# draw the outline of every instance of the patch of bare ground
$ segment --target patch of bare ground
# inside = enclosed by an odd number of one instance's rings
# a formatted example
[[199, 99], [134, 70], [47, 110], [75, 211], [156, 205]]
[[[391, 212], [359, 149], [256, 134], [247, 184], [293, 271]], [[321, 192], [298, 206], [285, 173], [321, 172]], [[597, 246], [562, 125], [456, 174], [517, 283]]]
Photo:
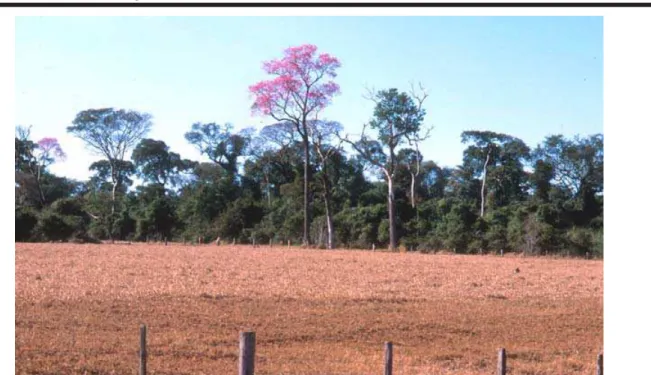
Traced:
[[507, 347], [509, 374], [584, 374], [595, 372], [595, 360], [603, 342], [603, 262], [590, 260], [480, 256], [407, 254], [354, 251], [326, 251], [237, 246], [16, 244], [16, 374], [133, 374], [137, 373], [138, 325], [143, 322], [148, 325], [149, 369], [150, 374], [196, 374], [237, 373], [238, 331], [251, 329], [257, 332], [256, 374], [369, 374], [382, 372], [383, 341], [393, 341], [395, 374], [485, 374], [495, 372], [497, 348]]

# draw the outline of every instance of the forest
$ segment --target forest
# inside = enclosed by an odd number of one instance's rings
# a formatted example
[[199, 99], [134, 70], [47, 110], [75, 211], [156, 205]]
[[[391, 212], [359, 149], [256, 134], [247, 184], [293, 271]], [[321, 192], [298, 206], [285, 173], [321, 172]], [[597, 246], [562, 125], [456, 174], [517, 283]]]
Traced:
[[169, 148], [164, 140], [147, 138], [154, 124], [153, 115], [132, 109], [98, 108], [80, 111], [66, 129], [102, 159], [87, 166], [93, 175], [85, 182], [52, 174], [50, 166], [65, 159], [65, 151], [56, 138], [32, 139], [29, 125], [15, 126], [15, 205], [17, 242], [72, 241], [76, 242], [125, 241], [191, 241], [251, 244], [287, 243], [320, 248], [383, 248], [427, 252], [444, 250], [459, 253], [516, 252], [601, 257], [603, 253], [603, 134], [571, 137], [552, 133], [535, 145], [528, 145], [516, 136], [483, 130], [464, 130], [459, 139], [465, 145], [461, 166], [443, 166], [424, 158], [420, 148], [432, 134], [423, 104], [429, 98], [426, 89], [412, 86], [407, 93], [394, 88], [368, 91], [367, 97], [375, 106], [361, 134], [350, 135], [340, 122], [319, 117], [340, 89], [335, 80], [340, 61], [327, 53], [318, 54], [313, 44], [287, 48], [282, 58], [263, 62], [263, 70], [271, 77], [248, 87], [253, 97], [252, 113], [269, 120], [267, 127], [235, 130], [233, 125], [210, 122], [189, 123], [184, 137], [207, 161], [188, 160]]

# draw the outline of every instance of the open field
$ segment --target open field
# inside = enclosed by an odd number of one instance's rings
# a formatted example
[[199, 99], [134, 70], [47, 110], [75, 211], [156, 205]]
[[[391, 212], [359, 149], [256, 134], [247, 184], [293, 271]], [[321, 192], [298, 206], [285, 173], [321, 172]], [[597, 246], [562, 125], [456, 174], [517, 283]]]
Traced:
[[406, 254], [354, 251], [294, 250], [283, 248], [228, 246], [16, 244], [16, 374], [137, 374], [138, 324], [148, 323], [149, 374], [237, 374], [238, 331], [252, 328], [257, 334], [256, 374], [382, 374], [383, 341], [394, 341], [394, 374], [494, 374], [498, 347], [507, 348], [509, 374], [592, 374], [603, 342], [603, 261], [590, 260], [479, 256]]

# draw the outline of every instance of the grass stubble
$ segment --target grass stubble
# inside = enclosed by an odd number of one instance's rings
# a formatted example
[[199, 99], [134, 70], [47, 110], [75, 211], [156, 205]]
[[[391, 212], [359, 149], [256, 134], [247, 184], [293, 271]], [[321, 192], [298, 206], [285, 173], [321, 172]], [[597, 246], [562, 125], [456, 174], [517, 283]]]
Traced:
[[121, 245], [16, 244], [16, 349], [15, 356], [16, 374], [136, 374], [138, 366], [139, 323], [148, 324], [148, 374], [237, 374], [238, 333], [243, 330], [256, 331], [256, 374], [382, 374], [384, 341], [394, 342], [394, 374], [494, 374], [498, 347], [507, 348], [509, 375], [586, 374], [595, 372], [596, 358], [603, 345], [603, 262], [594, 260], [484, 256], [405, 254], [362, 251], [325, 251], [243, 246]]

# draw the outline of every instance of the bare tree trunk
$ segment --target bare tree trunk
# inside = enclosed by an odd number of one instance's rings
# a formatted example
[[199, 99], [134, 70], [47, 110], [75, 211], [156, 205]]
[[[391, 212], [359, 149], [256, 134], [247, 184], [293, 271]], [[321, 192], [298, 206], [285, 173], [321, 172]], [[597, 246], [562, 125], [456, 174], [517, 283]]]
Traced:
[[269, 177], [267, 173], [264, 174], [266, 188], [267, 192], [267, 196], [268, 204], [269, 208], [271, 205], [271, 194], [269, 181]]
[[115, 181], [113, 183], [111, 199], [112, 203], [111, 204], [111, 215], [113, 215], [115, 214], [116, 206], [116, 194], [118, 183], [119, 182]]
[[490, 158], [490, 154], [491, 150], [489, 149], [488, 151], [486, 160], [484, 164], [483, 173], [483, 177], [481, 191], [481, 208], [480, 217], [484, 217], [485, 203], [485, 188], [487, 176], [487, 166], [489, 162]]
[[324, 158], [322, 161], [322, 170], [321, 181], [324, 192], [323, 195], [325, 208], [326, 218], [327, 230], [326, 249], [333, 249], [334, 245], [333, 236], [333, 221], [331, 207], [331, 189], [326, 162]]
[[117, 188], [119, 184], [118, 173], [115, 166], [111, 166], [111, 172], [113, 185], [111, 195], [111, 214], [109, 218], [108, 223], [109, 235], [112, 243], [114, 240], [114, 233], [113, 222], [115, 217], [116, 205], [116, 196]]
[[395, 221], [395, 215], [394, 194], [393, 179], [389, 176], [388, 181], [388, 202], [389, 224], [389, 239], [390, 237], [389, 250], [392, 251], [397, 248], [397, 243]]
[[327, 221], [327, 249], [332, 250], [334, 247], [334, 238], [332, 217], [329, 208], [325, 208], [328, 212], [326, 213], [327, 217], [326, 219]]
[[324, 195], [325, 209], [326, 213], [327, 233], [327, 243], [326, 245], [327, 249], [333, 249], [333, 226], [332, 213], [330, 207], [330, 196], [328, 186], [326, 186], [326, 191]]
[[304, 152], [304, 187], [303, 191], [304, 195], [304, 221], [303, 246], [309, 246], [311, 241], [309, 234], [311, 214], [310, 209], [310, 203], [311, 199], [310, 194], [309, 185], [311, 178], [311, 171], [309, 161], [310, 152], [309, 147], [309, 141], [307, 137], [307, 132], [304, 127], [305, 134], [303, 138]]
[[416, 204], [415, 203], [415, 182], [416, 176], [414, 173], [410, 172], [411, 176], [411, 197], [410, 195], [411, 204], [412, 208], [415, 208]]

